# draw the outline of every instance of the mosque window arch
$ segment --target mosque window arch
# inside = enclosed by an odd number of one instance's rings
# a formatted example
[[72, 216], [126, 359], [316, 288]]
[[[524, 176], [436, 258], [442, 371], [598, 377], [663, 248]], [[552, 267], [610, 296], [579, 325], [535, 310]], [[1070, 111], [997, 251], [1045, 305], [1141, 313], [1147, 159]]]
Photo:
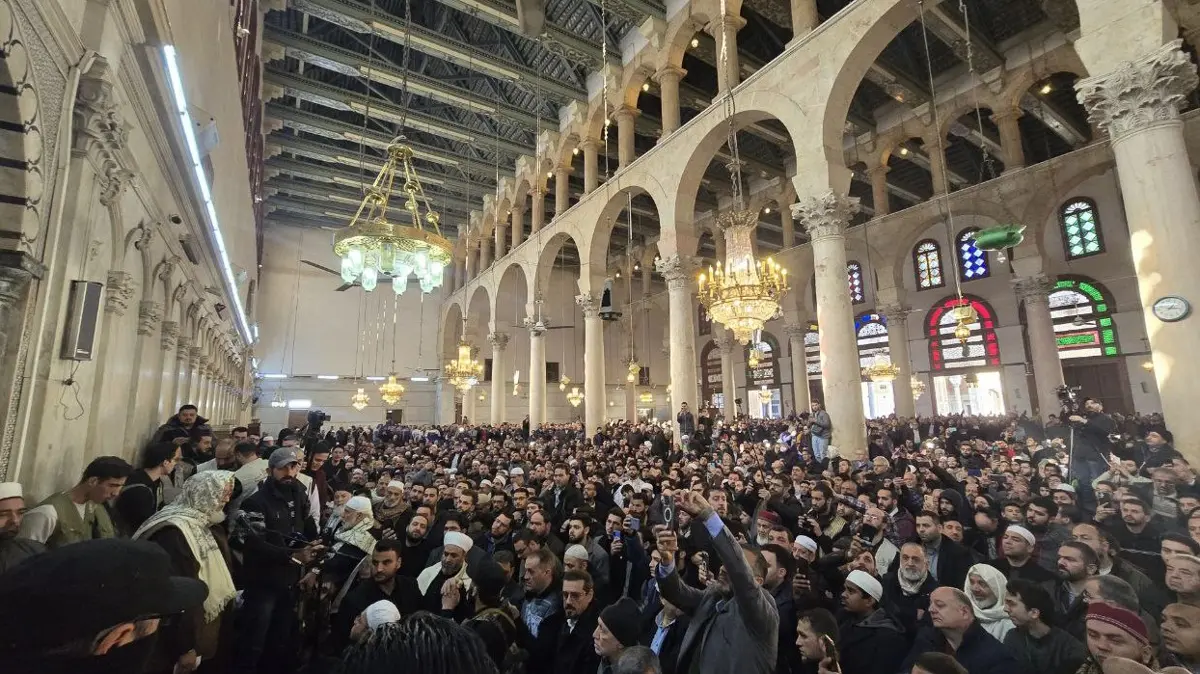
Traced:
[[1076, 197], [1067, 201], [1060, 209], [1060, 227], [1067, 259], [1075, 259], [1103, 253], [1105, 250], [1098, 210], [1094, 201], [1084, 197]]
[[861, 264], [856, 261], [850, 261], [847, 265], [847, 279], [849, 292], [852, 304], [861, 304], [865, 302], [865, 297], [863, 279], [863, 272]]
[[[929, 348], [931, 369], [935, 372], [963, 368], [1000, 366], [1000, 357], [996, 331], [996, 313], [984, 299], [971, 295], [948, 297], [936, 303], [926, 316], [925, 326]], [[965, 305], [973, 307], [978, 315], [977, 320], [969, 324], [970, 335], [964, 344], [954, 334], [957, 323], [956, 309]]]
[[987, 251], [979, 248], [975, 242], [975, 236], [979, 228], [969, 228], [960, 233], [956, 242], [956, 253], [958, 257], [960, 279], [965, 282], [990, 277], [990, 266]]
[[1112, 317], [1113, 305], [1112, 297], [1106, 288], [1096, 281], [1084, 277], [1067, 276], [1058, 278], [1048, 297], [1048, 303], [1055, 334], [1058, 353], [1061, 360], [1091, 357], [1114, 357], [1120, 355], [1117, 329]]
[[933, 288], [944, 287], [945, 283], [942, 266], [940, 245], [932, 239], [927, 239], [918, 243], [913, 250], [915, 280], [918, 289], [924, 290]]

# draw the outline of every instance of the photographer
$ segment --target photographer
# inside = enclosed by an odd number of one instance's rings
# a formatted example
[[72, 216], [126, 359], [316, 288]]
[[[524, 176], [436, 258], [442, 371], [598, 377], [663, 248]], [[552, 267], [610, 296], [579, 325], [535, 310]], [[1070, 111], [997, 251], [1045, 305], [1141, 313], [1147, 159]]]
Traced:
[[1078, 481], [1079, 505], [1088, 512], [1094, 512], [1097, 504], [1091, 482], [1107, 469], [1106, 458], [1109, 454], [1110, 444], [1109, 436], [1116, 432], [1117, 426], [1110, 416], [1104, 413], [1102, 403], [1094, 398], [1083, 398], [1081, 407], [1075, 403], [1078, 389], [1069, 388], [1060, 397], [1064, 403], [1064, 413], [1071, 425], [1074, 441], [1070, 449], [1070, 477]]
[[238, 531], [243, 553], [242, 582], [245, 591], [242, 612], [243, 626], [240, 631], [233, 671], [243, 674], [259, 672], [286, 671], [289, 659], [287, 642], [295, 621], [296, 587], [305, 566], [320, 557], [324, 547], [315, 543], [304, 544], [317, 538], [317, 526], [309, 514], [307, 494], [296, 478], [301, 460], [298, 449], [283, 447], [273, 451], [269, 460], [269, 474], [257, 491], [242, 503]]

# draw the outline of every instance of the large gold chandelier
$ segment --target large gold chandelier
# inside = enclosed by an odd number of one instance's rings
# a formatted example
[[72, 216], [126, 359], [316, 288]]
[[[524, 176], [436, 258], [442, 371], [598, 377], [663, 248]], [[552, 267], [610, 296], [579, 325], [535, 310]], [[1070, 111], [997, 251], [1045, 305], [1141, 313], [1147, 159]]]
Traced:
[[892, 382], [900, 375], [900, 368], [893, 363], [885, 359], [881, 356], [877, 356], [875, 360], [868, 366], [862, 369], [863, 376], [869, 379], [873, 382], [879, 383]]
[[[345, 283], [359, 282], [365, 291], [374, 291], [380, 278], [391, 277], [394, 292], [399, 296], [406, 290], [410, 275], [416, 275], [422, 293], [429, 293], [443, 284], [445, 268], [451, 263], [451, 243], [441, 235], [438, 213], [431, 208], [412, 162], [413, 152], [400, 136], [392, 142], [387, 148], [388, 159], [364, 197], [355, 215], [348, 226], [337, 231], [334, 237], [334, 252], [341, 260], [341, 277]], [[398, 172], [402, 172], [407, 223], [392, 223], [387, 218], [389, 200]]]
[[446, 363], [443, 369], [446, 377], [453, 386], [464, 393], [477, 384], [483, 373], [483, 364], [472, 357], [472, 347], [464, 338], [458, 344], [456, 358]]
[[389, 374], [385, 383], [380, 385], [379, 390], [380, 396], [384, 403], [390, 405], [394, 405], [400, 401], [406, 390], [404, 386], [398, 382], [395, 372]]
[[780, 312], [780, 298], [788, 289], [787, 272], [771, 258], [757, 262], [752, 255], [751, 239], [758, 216], [757, 210], [736, 210], [720, 215], [717, 224], [724, 232], [726, 244], [726, 260], [715, 267], [710, 267], [707, 275], [702, 273], [698, 280], [698, 298], [712, 319], [729, 329], [740, 344], [748, 344], [755, 333]]
[[364, 388], [359, 387], [355, 394], [351, 396], [351, 405], [355, 410], [360, 412], [368, 406], [369, 406], [369, 397], [365, 392]]

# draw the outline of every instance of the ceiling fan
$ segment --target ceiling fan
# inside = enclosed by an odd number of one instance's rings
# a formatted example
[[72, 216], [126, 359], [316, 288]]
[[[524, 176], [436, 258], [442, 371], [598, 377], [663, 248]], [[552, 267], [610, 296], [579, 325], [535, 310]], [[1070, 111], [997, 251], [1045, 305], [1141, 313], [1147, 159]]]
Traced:
[[[340, 278], [341, 276], [340, 272], [334, 270], [328, 267], [312, 261], [302, 259], [301, 262]], [[353, 282], [344, 283], [334, 290], [338, 292], [342, 292], [354, 287], [361, 285], [357, 280]], [[380, 278], [390, 278], [390, 275], [385, 272], [380, 272]]]

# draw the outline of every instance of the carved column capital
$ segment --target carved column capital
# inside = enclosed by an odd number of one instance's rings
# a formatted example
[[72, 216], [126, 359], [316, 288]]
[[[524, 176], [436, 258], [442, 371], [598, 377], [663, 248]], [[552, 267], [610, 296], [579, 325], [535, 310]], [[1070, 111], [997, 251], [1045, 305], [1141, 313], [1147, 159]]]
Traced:
[[539, 337], [543, 336], [550, 322], [547, 318], [542, 318], [540, 321], [534, 317], [530, 316], [523, 319], [523, 325], [530, 333], [534, 337]]
[[656, 270], [663, 275], [670, 290], [677, 290], [688, 288], [694, 280], [694, 274], [698, 267], [696, 260], [690, 256], [681, 256], [677, 254], [673, 254], [665, 258], [660, 258], [656, 263]]
[[133, 280], [132, 275], [124, 271], [114, 270], [107, 273], [106, 284], [105, 312], [123, 316], [128, 308], [128, 304], [134, 293]]
[[170, 351], [176, 348], [178, 337], [179, 327], [177, 321], [165, 321], [162, 323], [161, 336], [161, 346], [164, 351]]
[[[188, 356], [188, 353], [191, 347], [191, 340], [185, 335], [181, 334], [177, 334], [176, 345], [179, 353], [185, 360]], [[177, 330], [178, 332], [178, 325]]]
[[138, 327], [138, 335], [152, 335], [159, 324], [162, 320], [163, 308], [160, 303], [152, 301], [143, 301], [139, 304]]
[[585, 318], [595, 318], [599, 316], [599, 312], [602, 300], [602, 293], [583, 293], [576, 296], [575, 300], [577, 304], [581, 309]]
[[830, 237], [843, 235], [850, 220], [859, 210], [859, 198], [837, 194], [830, 190], [819, 196], [802, 198], [791, 206], [793, 217], [801, 223], [813, 241]]
[[898, 325], [906, 322], [911, 308], [900, 304], [880, 304], [876, 306], [876, 312], [883, 316], [888, 323], [889, 331], [893, 325]]
[[687, 73], [685, 69], [671, 65], [667, 65], [657, 71], [653, 74], [652, 78], [661, 85], [668, 83], [678, 84]]
[[494, 351], [504, 351], [508, 344], [511, 337], [507, 333], [499, 332], [493, 332], [488, 335], [487, 339], [492, 346]]
[[1114, 140], [1156, 123], [1178, 119], [1181, 107], [1190, 93], [1200, 83], [1196, 65], [1181, 48], [1183, 40], [1175, 39], [1137, 61], [1126, 62], [1113, 72], [1082, 79], [1076, 85], [1077, 99], [1088, 110], [1090, 120]]
[[1019, 300], [1027, 304], [1034, 303], [1047, 303], [1049, 293], [1053, 290], [1054, 282], [1044, 275], [1039, 274], [1034, 276], [1017, 278], [1013, 283], [1015, 292]]
[[783, 327], [783, 333], [790, 339], [798, 339], [803, 342], [808, 330], [808, 326], [802, 323], [785, 323]]
[[189, 350], [188, 355], [190, 364], [198, 368], [202, 360], [203, 354], [203, 349], [199, 346], [192, 346]]
[[726, 330], [725, 334], [715, 337], [713, 341], [723, 356], [732, 356], [736, 347], [737, 343], [730, 334]]
[[[75, 151], [87, 155], [100, 169], [101, 174], [107, 178], [128, 173], [123, 171], [121, 154], [127, 145], [131, 127], [124, 120], [114, 93], [111, 69], [106, 59], [99, 58], [80, 79], [73, 113], [74, 139]], [[105, 194], [111, 192], [106, 187]]]

